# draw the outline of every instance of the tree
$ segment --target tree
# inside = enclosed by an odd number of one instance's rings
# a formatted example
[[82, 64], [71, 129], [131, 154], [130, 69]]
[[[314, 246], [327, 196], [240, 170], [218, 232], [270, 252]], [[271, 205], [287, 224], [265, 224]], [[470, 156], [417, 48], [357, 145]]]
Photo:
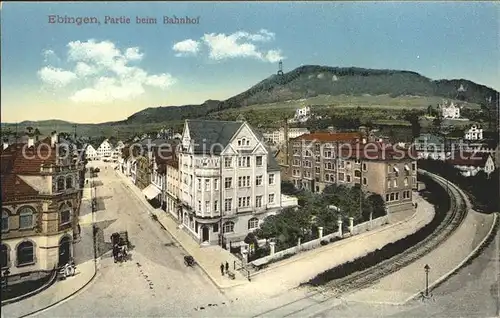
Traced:
[[371, 194], [366, 200], [366, 209], [363, 209], [363, 220], [368, 221], [385, 215], [386, 213], [385, 203], [383, 198], [380, 195], [376, 194]]
[[281, 184], [281, 192], [284, 194], [291, 195], [296, 193], [297, 191], [297, 190], [292, 182], [288, 181], [282, 181]]

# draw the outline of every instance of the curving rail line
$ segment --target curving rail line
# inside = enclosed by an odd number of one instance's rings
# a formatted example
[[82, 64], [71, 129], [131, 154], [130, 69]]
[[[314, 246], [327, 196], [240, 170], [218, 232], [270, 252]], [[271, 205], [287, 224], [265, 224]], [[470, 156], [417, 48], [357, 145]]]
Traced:
[[444, 188], [448, 188], [451, 203], [450, 208], [443, 220], [431, 234], [415, 245], [409, 248], [402, 253], [381, 262], [365, 270], [356, 272], [343, 278], [333, 280], [329, 282], [324, 286], [316, 287], [314, 292], [303, 298], [286, 304], [260, 314], [255, 317], [272, 316], [275, 311], [282, 310], [298, 301], [308, 298], [312, 298], [319, 294], [327, 295], [326, 299], [319, 301], [315, 300], [311, 305], [305, 306], [286, 315], [279, 315], [282, 317], [287, 317], [297, 315], [308, 308], [328, 301], [334, 298], [338, 298], [342, 294], [370, 286], [378, 281], [382, 278], [403, 268], [437, 248], [443, 242], [458, 228], [467, 215], [471, 205], [465, 194], [454, 184], [439, 176], [420, 169], [419, 173], [430, 177]]

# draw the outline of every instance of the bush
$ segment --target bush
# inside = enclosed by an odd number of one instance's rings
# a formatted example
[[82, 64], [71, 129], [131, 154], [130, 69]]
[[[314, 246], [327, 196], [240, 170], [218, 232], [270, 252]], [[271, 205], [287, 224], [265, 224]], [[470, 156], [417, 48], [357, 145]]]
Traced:
[[321, 246], [324, 246], [329, 244], [329, 241], [325, 240], [322, 240], [320, 243]]

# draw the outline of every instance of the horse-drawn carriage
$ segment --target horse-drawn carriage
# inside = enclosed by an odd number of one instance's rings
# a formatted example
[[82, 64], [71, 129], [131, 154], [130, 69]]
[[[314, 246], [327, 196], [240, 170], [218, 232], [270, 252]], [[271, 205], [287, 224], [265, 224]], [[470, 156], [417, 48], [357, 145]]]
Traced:
[[115, 263], [117, 262], [121, 262], [127, 260], [129, 254], [128, 253], [128, 249], [130, 245], [130, 243], [128, 239], [128, 232], [126, 231], [122, 231], [120, 232], [116, 232], [111, 235], [111, 241], [113, 248], [113, 255]]

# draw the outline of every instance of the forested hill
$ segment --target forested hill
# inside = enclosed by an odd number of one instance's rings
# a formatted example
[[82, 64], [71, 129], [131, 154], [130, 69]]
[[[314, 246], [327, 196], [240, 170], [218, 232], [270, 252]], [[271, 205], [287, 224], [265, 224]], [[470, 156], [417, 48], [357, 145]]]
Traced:
[[491, 88], [463, 79], [441, 80], [432, 80], [417, 73], [409, 71], [368, 69], [351, 67], [345, 68], [309, 65], [299, 67], [281, 76], [274, 75], [262, 81], [246, 91], [224, 101], [218, 101], [210, 100], [200, 105], [192, 105], [149, 108], [134, 114], [127, 119], [124, 123], [144, 123], [159, 122], [201, 117], [213, 112], [224, 109], [244, 107], [250, 105], [296, 100], [321, 95], [388, 95], [395, 97], [404, 95], [425, 96], [434, 96], [462, 100], [473, 103], [484, 104], [491, 97], [490, 105], [498, 105], [499, 93]]

